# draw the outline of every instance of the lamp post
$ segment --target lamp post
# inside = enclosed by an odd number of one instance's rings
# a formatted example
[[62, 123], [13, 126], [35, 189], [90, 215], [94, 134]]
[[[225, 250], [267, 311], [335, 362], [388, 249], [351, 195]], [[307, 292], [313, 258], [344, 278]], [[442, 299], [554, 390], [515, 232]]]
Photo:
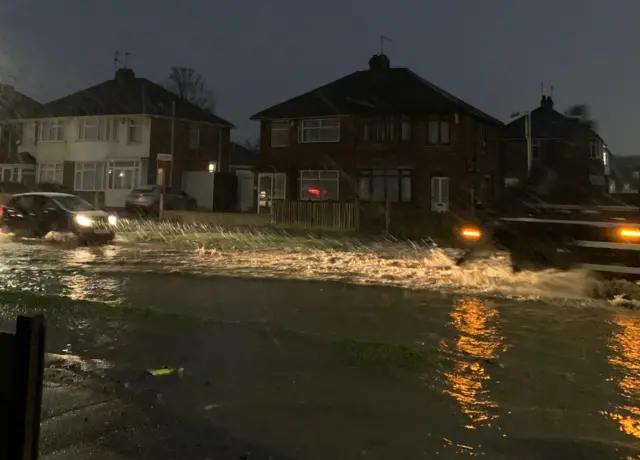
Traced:
[[532, 136], [531, 115], [531, 111], [526, 111], [522, 112], [514, 112], [511, 114], [511, 118], [518, 117], [524, 115], [525, 125], [525, 133], [527, 152], [527, 178], [529, 178], [531, 173], [532, 165]]
[[208, 166], [208, 171], [211, 175], [212, 181], [212, 212], [215, 211], [215, 171], [216, 173], [217, 166], [216, 162], [210, 162]]

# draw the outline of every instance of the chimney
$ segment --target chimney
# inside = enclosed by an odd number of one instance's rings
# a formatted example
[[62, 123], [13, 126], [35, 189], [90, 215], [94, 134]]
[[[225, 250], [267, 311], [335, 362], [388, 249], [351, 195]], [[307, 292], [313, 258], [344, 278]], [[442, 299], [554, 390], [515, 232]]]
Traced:
[[125, 84], [126, 83], [130, 83], [136, 80], [135, 73], [132, 69], [126, 68], [119, 68], [115, 74], [115, 78], [116, 82]]
[[554, 106], [554, 103], [551, 97], [552, 96], [545, 96], [543, 95], [542, 97], [540, 106], [543, 108], [552, 110]]
[[384, 54], [376, 54], [370, 58], [369, 63], [369, 71], [375, 71], [386, 70], [390, 68], [390, 61], [388, 57]]

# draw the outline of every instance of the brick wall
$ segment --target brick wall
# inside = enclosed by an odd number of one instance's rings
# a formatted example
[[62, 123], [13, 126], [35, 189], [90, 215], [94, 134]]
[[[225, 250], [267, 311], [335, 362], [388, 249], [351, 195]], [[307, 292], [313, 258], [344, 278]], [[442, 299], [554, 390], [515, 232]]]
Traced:
[[[359, 169], [397, 169], [402, 167], [413, 169], [413, 208], [430, 211], [431, 201], [430, 178], [438, 174], [450, 177], [450, 194], [453, 207], [470, 207], [474, 181], [477, 191], [487, 175], [491, 175], [487, 189], [494, 197], [500, 193], [502, 181], [499, 172], [500, 148], [500, 135], [498, 127], [486, 125], [486, 148], [482, 147], [480, 136], [480, 123], [473, 118], [461, 114], [455, 124], [453, 115], [451, 125], [451, 144], [446, 146], [427, 146], [427, 118], [412, 119], [412, 137], [411, 141], [388, 144], [371, 143], [364, 140], [364, 127], [367, 120], [351, 117], [342, 117], [341, 123], [340, 143], [298, 144], [296, 126], [289, 126], [289, 147], [271, 148], [271, 121], [261, 121], [261, 148], [256, 168], [265, 171], [287, 172], [288, 176], [287, 190], [289, 199], [297, 199], [299, 171], [303, 169], [336, 169], [341, 170], [340, 201], [356, 200]], [[475, 160], [477, 166], [475, 171], [471, 170]]]
[[[182, 171], [206, 171], [210, 162], [218, 162], [218, 152], [221, 145], [221, 163], [219, 171], [226, 171], [229, 165], [230, 139], [230, 129], [202, 123], [193, 123], [200, 128], [200, 147], [192, 150], [189, 145], [189, 134], [192, 123], [187, 121], [177, 120], [175, 124], [174, 141], [174, 157], [172, 185], [180, 188], [182, 184]], [[149, 183], [156, 183], [156, 154], [161, 153], [171, 153], [171, 130], [172, 120], [166, 119], [154, 118], [151, 125], [151, 134], [148, 179]], [[223, 136], [219, 143], [220, 132]]]

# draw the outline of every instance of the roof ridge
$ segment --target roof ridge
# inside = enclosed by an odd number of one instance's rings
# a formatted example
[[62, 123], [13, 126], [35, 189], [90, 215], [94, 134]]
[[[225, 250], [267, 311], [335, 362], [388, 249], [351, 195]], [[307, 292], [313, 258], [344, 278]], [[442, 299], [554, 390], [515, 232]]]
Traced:
[[406, 70], [413, 76], [429, 87], [431, 89], [437, 92], [444, 97], [457, 104], [461, 105], [469, 110], [482, 116], [493, 120], [499, 124], [504, 125], [504, 123], [496, 118], [479, 109], [454, 95], [428, 80], [423, 77], [412, 70], [407, 68]]

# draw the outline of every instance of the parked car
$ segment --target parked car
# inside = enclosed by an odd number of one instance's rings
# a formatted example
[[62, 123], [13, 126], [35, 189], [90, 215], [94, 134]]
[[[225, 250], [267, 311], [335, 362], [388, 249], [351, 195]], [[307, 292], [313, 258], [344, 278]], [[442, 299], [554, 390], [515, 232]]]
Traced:
[[[159, 210], [160, 197], [162, 192], [162, 187], [159, 185], [146, 185], [133, 190], [127, 197], [125, 203], [125, 208], [128, 212], [157, 214]], [[197, 209], [197, 200], [193, 197], [184, 192], [171, 187], [166, 187], [164, 197], [163, 208], [166, 210], [193, 210]]]
[[95, 208], [88, 202], [72, 194], [49, 192], [33, 192], [14, 195], [5, 205], [0, 207], [0, 227], [3, 231], [13, 233], [17, 236], [23, 237], [42, 238], [52, 231], [71, 232], [75, 234], [83, 241], [93, 240], [110, 241], [115, 237], [115, 230], [117, 223], [116, 216]]

